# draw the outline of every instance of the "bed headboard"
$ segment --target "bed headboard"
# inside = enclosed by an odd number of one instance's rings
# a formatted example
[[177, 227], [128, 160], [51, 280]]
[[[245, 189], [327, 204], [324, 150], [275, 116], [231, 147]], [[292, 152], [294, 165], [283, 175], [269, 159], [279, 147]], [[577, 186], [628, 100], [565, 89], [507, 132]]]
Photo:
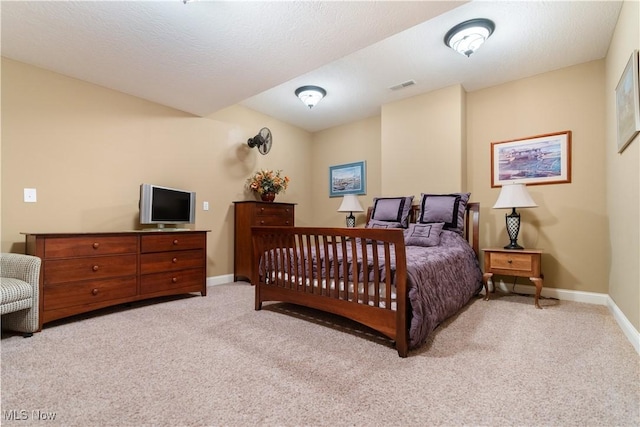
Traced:
[[[464, 236], [472, 247], [478, 259], [479, 259], [479, 224], [480, 202], [468, 202], [466, 208], [464, 230]], [[419, 205], [412, 205], [412, 206], [409, 216], [409, 220], [411, 223], [415, 223], [419, 215], [420, 207]], [[367, 218], [366, 222], [368, 223], [371, 216], [372, 208], [370, 205], [367, 210]]]

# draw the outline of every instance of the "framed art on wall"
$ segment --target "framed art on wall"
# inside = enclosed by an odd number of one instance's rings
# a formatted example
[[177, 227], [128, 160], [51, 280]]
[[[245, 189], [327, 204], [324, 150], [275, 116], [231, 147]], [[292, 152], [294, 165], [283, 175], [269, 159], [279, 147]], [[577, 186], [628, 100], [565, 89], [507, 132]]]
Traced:
[[639, 56], [638, 50], [634, 50], [626, 65], [616, 88], [616, 105], [617, 141], [618, 153], [622, 152], [633, 139], [640, 131], [640, 121]]
[[357, 162], [333, 166], [329, 167], [329, 183], [330, 197], [335, 197], [342, 196], [346, 194], [351, 194], [362, 195], [366, 194], [366, 166], [364, 161]]
[[518, 139], [491, 143], [491, 186], [496, 187], [511, 183], [520, 183], [529, 185], [544, 184], [567, 183], [571, 182], [571, 131], [563, 131]]

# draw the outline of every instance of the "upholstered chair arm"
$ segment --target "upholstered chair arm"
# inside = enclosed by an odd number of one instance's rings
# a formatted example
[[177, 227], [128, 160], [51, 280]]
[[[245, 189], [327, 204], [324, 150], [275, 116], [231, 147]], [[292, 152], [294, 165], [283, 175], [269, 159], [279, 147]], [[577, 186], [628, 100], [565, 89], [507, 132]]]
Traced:
[[0, 256], [0, 276], [2, 277], [18, 279], [26, 282], [32, 285], [36, 289], [38, 288], [41, 260], [37, 257], [28, 255], [11, 253], [2, 253]]

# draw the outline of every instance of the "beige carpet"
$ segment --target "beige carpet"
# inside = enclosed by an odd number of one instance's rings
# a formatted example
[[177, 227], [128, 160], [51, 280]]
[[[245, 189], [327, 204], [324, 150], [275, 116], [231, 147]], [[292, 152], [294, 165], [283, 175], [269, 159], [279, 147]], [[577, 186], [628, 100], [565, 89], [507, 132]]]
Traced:
[[[210, 287], [208, 297], [196, 296], [136, 304], [52, 324], [30, 339], [5, 333], [1, 341], [2, 425], [153, 426], [255, 425], [366, 426], [384, 425], [423, 426], [443, 425], [532, 426], [640, 426], [640, 359], [605, 307], [546, 299], [541, 301], [545, 310], [535, 310], [531, 297], [499, 295], [489, 302], [475, 298], [462, 312], [439, 327], [427, 344], [402, 360], [386, 340], [345, 320], [281, 303], [258, 312], [253, 309], [253, 287], [243, 283]], [[45, 423], [36, 416], [56, 416]]]

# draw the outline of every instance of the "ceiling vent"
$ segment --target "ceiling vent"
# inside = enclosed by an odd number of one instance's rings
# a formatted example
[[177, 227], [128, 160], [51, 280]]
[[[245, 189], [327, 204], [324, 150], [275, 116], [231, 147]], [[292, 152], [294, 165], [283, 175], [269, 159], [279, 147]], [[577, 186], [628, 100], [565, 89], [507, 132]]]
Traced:
[[409, 80], [391, 87], [389, 88], [394, 91], [402, 89], [416, 84], [415, 80]]

